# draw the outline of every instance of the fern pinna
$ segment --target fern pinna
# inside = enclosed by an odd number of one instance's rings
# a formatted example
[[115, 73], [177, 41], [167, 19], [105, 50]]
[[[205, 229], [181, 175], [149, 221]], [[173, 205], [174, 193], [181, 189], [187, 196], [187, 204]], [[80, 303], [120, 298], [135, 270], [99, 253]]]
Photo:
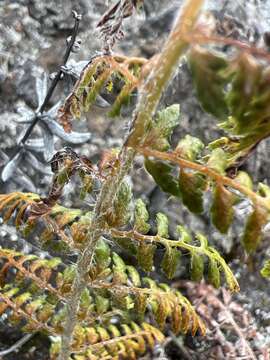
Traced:
[[[270, 204], [270, 188], [265, 184], [260, 184], [255, 192], [249, 175], [237, 169], [261, 140], [269, 134], [268, 93], [264, 76], [268, 69], [249, 54], [244, 62], [242, 56], [226, 58], [210, 50], [189, 46], [190, 33], [196, 33], [195, 25], [203, 4], [203, 0], [188, 0], [179, 15], [172, 31], [161, 53], [150, 60], [113, 55], [109, 50], [121, 33], [113, 30], [114, 21], [120, 26], [124, 18], [131, 16], [140, 1], [121, 1], [111, 8], [100, 24], [106, 44], [104, 53], [91, 59], [59, 112], [59, 122], [70, 132], [72, 118], [80, 118], [82, 112], [91, 111], [91, 106], [99, 95], [113, 95], [108, 106], [108, 115], [117, 116], [133, 95], [137, 95], [137, 103], [123, 147], [106, 153], [97, 166], [68, 147], [55, 154], [51, 162], [54, 177], [47, 197], [42, 198], [36, 194], [16, 192], [0, 196], [0, 207], [4, 221], [13, 221], [23, 236], [28, 236], [34, 231], [38, 231], [41, 245], [49, 249], [57, 249], [61, 256], [41, 259], [33, 254], [23, 254], [10, 249], [0, 249], [1, 298], [0, 311], [3, 317], [26, 332], [43, 332], [49, 335], [52, 343], [51, 359], [135, 359], [164, 340], [167, 328], [176, 333], [206, 334], [205, 326], [188, 300], [177, 290], [152, 278], [161, 270], [168, 280], [177, 276], [182, 255], [188, 256], [191, 280], [199, 281], [203, 278], [217, 288], [224, 282], [231, 291], [238, 291], [240, 286], [222, 256], [209, 243], [203, 234], [193, 234], [191, 229], [178, 225], [170, 235], [169, 220], [165, 214], [158, 213], [154, 224], [142, 199], [134, 199], [128, 175], [136, 155], [144, 156], [146, 170], [163, 191], [181, 200], [190, 211], [200, 215], [204, 210], [204, 193], [212, 192], [211, 220], [220, 232], [225, 234], [231, 226], [236, 206], [246, 197], [253, 206], [245, 227], [242, 243], [248, 252], [256, 249], [262, 238], [264, 227], [269, 220]], [[199, 100], [204, 108], [223, 122], [219, 126], [226, 131], [226, 136], [205, 146], [199, 139], [186, 135], [173, 150], [170, 139], [175, 127], [181, 123], [179, 104], [157, 111], [162, 94], [169, 82], [180, 59], [189, 49], [188, 58]], [[66, 208], [60, 204], [62, 190], [72, 177], [78, 175], [82, 182], [80, 198], [98, 193], [95, 204], [88, 210]], [[247, 104], [237, 105], [248, 87], [251, 101], [249, 112], [244, 111]], [[77, 260], [71, 264], [66, 261], [65, 252], [71, 252]], [[122, 254], [130, 254], [137, 266], [131, 265]], [[210, 78], [207, 90], [202, 83], [205, 76]], [[122, 17], [117, 16], [119, 9], [125, 10]], [[159, 255], [160, 269], [154, 264]], [[246, 70], [254, 76], [245, 77]], [[267, 263], [262, 273], [267, 274]]]

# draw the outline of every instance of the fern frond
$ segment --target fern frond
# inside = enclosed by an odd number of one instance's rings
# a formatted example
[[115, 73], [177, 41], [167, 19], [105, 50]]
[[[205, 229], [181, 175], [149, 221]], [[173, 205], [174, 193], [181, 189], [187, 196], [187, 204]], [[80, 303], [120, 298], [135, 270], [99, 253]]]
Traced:
[[29, 255], [25, 255], [19, 252], [13, 250], [5, 249], [0, 249], [0, 280], [1, 284], [6, 284], [6, 280], [9, 275], [10, 278], [10, 272], [15, 270], [15, 278], [12, 282], [16, 282], [16, 279], [21, 280], [31, 279], [40, 289], [47, 290], [58, 297], [62, 298], [55, 287], [52, 284], [61, 264], [61, 259], [57, 258], [47, 259], [41, 259], [37, 256], [31, 254]]
[[[113, 325], [107, 321], [103, 326], [99, 315], [95, 321], [98, 324], [92, 327], [76, 325], [72, 345], [72, 352], [77, 356], [81, 356], [86, 359], [96, 359], [103, 358], [104, 354], [110, 358], [137, 358], [138, 355], [142, 355], [148, 348], [153, 348], [156, 342], [162, 342], [164, 338], [163, 334], [156, 328], [146, 323], [139, 325], [134, 322], [124, 323], [122, 320], [120, 324]], [[63, 330], [61, 325], [64, 312], [57, 314], [55, 303], [49, 303], [51, 299], [43, 295], [27, 291], [23, 291], [17, 287], [11, 285], [7, 285], [1, 288], [0, 299], [0, 315], [6, 314], [10, 323], [20, 327], [23, 332], [34, 332], [41, 331], [51, 335], [61, 334]], [[52, 346], [52, 358], [57, 355], [60, 347]]]
[[102, 93], [109, 95], [114, 94], [115, 99], [113, 104], [111, 110], [108, 110], [110, 116], [119, 116], [122, 107], [127, 104], [128, 100], [132, 93], [139, 85], [142, 79], [140, 74], [144, 73], [142, 67], [146, 63], [146, 59], [134, 58], [130, 59], [122, 56], [116, 56], [102, 55], [94, 58], [90, 61], [83, 71], [78, 81], [75, 85], [73, 92], [69, 95], [64, 104], [60, 110], [59, 120], [66, 131], [70, 131], [71, 127], [70, 119], [75, 118], [80, 118], [82, 112], [88, 112], [95, 102], [98, 95]]
[[[119, 255], [113, 252], [104, 240], [99, 240], [95, 253], [95, 260], [88, 275], [88, 287], [84, 291], [81, 300], [80, 308], [78, 316], [83, 324], [90, 324], [101, 321], [101, 317], [107, 322], [112, 318], [119, 317], [125, 319], [137, 319], [139, 322], [145, 319], [146, 314], [153, 316], [159, 328], [163, 329], [166, 323], [170, 324], [172, 330], [176, 333], [189, 331], [194, 335], [198, 331], [204, 334], [205, 330], [204, 325], [187, 299], [179, 292], [172, 289], [166, 284], [160, 284], [147, 277], [142, 277], [134, 267], [126, 264]], [[70, 292], [75, 273], [75, 269], [71, 267], [67, 267], [62, 273], [58, 273], [56, 281], [56, 286], [61, 295], [64, 296]], [[60, 325], [61, 319], [59, 318], [56, 322]]]
[[0, 289], [0, 315], [5, 314], [9, 322], [21, 328], [22, 331], [26, 332], [41, 331], [45, 331], [46, 333], [55, 334], [55, 330], [48, 323], [55, 311], [55, 305], [43, 294], [34, 294], [27, 289], [24, 291], [17, 286], [8, 284]]
[[[40, 204], [44, 204], [38, 195], [31, 193], [14, 192], [14, 193], [0, 195], [0, 211], [3, 212], [3, 218], [5, 222], [7, 222], [14, 218], [14, 223], [22, 232], [27, 237], [34, 229], [37, 224], [37, 221], [41, 218], [33, 217], [31, 216], [33, 208], [40, 208]], [[63, 232], [63, 227], [75, 220], [77, 216], [81, 214], [81, 210], [77, 211], [71, 209], [67, 209], [56, 204], [49, 213], [48, 208], [46, 208], [47, 216], [42, 218], [42, 219], [47, 228], [42, 232], [39, 239], [44, 241], [52, 238], [55, 234], [59, 235], [70, 244], [70, 239], [67, 238]]]
[[54, 175], [50, 191], [46, 198], [40, 198], [38, 195], [30, 193], [26, 194], [17, 192], [5, 195], [0, 195], [0, 211], [4, 211], [4, 221], [8, 221], [15, 213], [15, 223], [17, 227], [25, 223], [24, 232], [29, 233], [34, 227], [37, 221], [42, 218], [47, 226], [46, 230], [41, 235], [41, 239], [47, 241], [55, 234], [58, 235], [70, 246], [74, 245], [72, 238], [65, 233], [63, 228], [74, 221], [78, 215], [82, 215], [80, 210], [66, 209], [56, 204], [62, 193], [64, 186], [69, 182], [71, 177], [77, 172], [82, 180], [83, 186], [81, 192], [81, 196], [83, 197], [92, 191], [94, 179], [99, 178], [98, 172], [94, 169], [91, 163], [86, 157], [77, 155], [72, 149], [67, 147], [62, 150], [58, 151], [53, 157], [51, 161], [51, 167]]
[[38, 195], [31, 193], [27, 193], [16, 192], [8, 194], [0, 194], [0, 212], [4, 212], [3, 218], [5, 222], [9, 221], [13, 214], [15, 214], [15, 225], [17, 226], [21, 225], [24, 221], [24, 217], [26, 210], [30, 208], [30, 206], [36, 202], [40, 199]]
[[[136, 359], [144, 354], [149, 349], [153, 349], [156, 343], [162, 343], [164, 340], [164, 335], [156, 328], [146, 323], [139, 325], [134, 322], [127, 324], [111, 324], [106, 328], [101, 326], [91, 327], [76, 326], [74, 333], [74, 340], [72, 346], [72, 358], [78, 360], [120, 359]], [[60, 348], [60, 343], [55, 342], [51, 349], [51, 359], [56, 359]]]
[[[181, 199], [191, 212], [198, 213], [203, 212], [203, 194], [206, 190], [210, 190], [214, 193], [211, 211], [212, 222], [220, 232], [226, 233], [231, 225], [233, 220], [234, 211], [233, 207], [239, 200], [241, 194], [250, 200], [254, 209], [246, 224], [242, 242], [248, 252], [255, 250], [261, 240], [264, 226], [270, 221], [270, 202], [269, 187], [264, 184], [266, 191], [261, 191], [261, 185], [259, 185], [257, 192], [253, 191], [250, 185], [252, 183], [248, 175], [241, 172], [233, 179], [224, 175], [226, 164], [224, 161], [224, 153], [221, 149], [217, 149], [208, 160], [206, 164], [204, 159], [197, 159], [195, 162], [180, 156], [177, 151], [171, 152], [163, 152], [146, 148], [138, 148], [136, 149], [146, 157], [145, 165], [147, 170], [162, 190]], [[175, 164], [180, 167], [180, 174], [178, 180], [172, 173], [174, 167], [163, 162], [164, 161]], [[149, 157], [153, 157], [163, 161], [150, 160]], [[256, 224], [256, 230], [252, 224]]]
[[[175, 333], [190, 331], [194, 336], [198, 330], [204, 335], [205, 327], [190, 303], [182, 294], [165, 284], [159, 284], [149, 278], [142, 278], [134, 267], [125, 264], [123, 260], [115, 253], [111, 253], [110, 247], [101, 239], [96, 249], [95, 262], [89, 274], [89, 284], [82, 294], [80, 306], [77, 316], [83, 326], [77, 326], [73, 340], [73, 349], [77, 355], [98, 356], [102, 353], [116, 356], [116, 348], [120, 358], [131, 358], [143, 353], [157, 341], [162, 341], [163, 336], [158, 329], [146, 324], [137, 325], [131, 318], [140, 322], [146, 315], [153, 316], [158, 327], [162, 329], [169, 323]], [[6, 314], [9, 320], [24, 331], [44, 331], [50, 334], [61, 334], [63, 330], [62, 320], [66, 315], [65, 300], [71, 290], [75, 272], [75, 267], [65, 267], [58, 258], [48, 260], [39, 258], [33, 255], [26, 255], [10, 250], [1, 250], [1, 269], [0, 314]], [[9, 271], [13, 272], [17, 270], [13, 277], [7, 276]], [[110, 323], [114, 319], [113, 324], [119, 324], [121, 330], [117, 330], [117, 326]], [[129, 322], [125, 323], [128, 318]]]
[[[166, 250], [164, 256], [162, 264], [163, 270], [170, 278], [174, 275], [177, 265], [180, 261], [181, 253], [177, 248], [188, 251], [191, 256], [191, 274], [193, 279], [197, 281], [203, 277], [204, 267], [204, 257], [209, 259], [208, 267], [215, 267], [217, 270], [216, 276], [220, 279], [222, 271], [224, 273], [227, 284], [231, 291], [239, 291], [239, 286], [232, 272], [224, 260], [215, 249], [207, 245], [206, 240], [202, 235], [198, 234], [197, 238], [201, 243], [200, 247], [185, 242], [184, 238], [181, 240], [170, 240], [154, 236], [142, 235], [133, 231], [124, 231], [112, 230], [112, 234], [118, 239], [120, 238], [129, 239], [139, 243], [145, 243], [144, 247], [146, 248], [145, 253], [148, 253], [148, 257], [151, 257], [151, 261], [153, 266], [153, 255], [148, 247], [153, 248], [153, 243], [158, 243], [163, 245]], [[137, 256], [143, 255], [138, 251]], [[214, 284], [220, 283], [220, 280], [216, 281]], [[212, 284], [211, 276], [209, 279]], [[142, 260], [145, 264], [145, 259]], [[185, 230], [180, 230], [185, 232]]]
[[[246, 52], [240, 53], [233, 57], [226, 57], [222, 54], [196, 46], [190, 51], [189, 61], [192, 72], [194, 82], [199, 100], [206, 111], [214, 115], [220, 123], [220, 127], [227, 133], [226, 143], [220, 145], [227, 154], [228, 167], [239, 167], [260, 141], [270, 136], [269, 105], [270, 94], [268, 85], [269, 79], [269, 66]], [[209, 86], [204, 85], [206, 80]]]
[[[255, 251], [263, 236], [263, 229], [270, 219], [270, 189], [261, 193], [259, 184], [257, 192], [253, 191], [252, 181], [246, 181], [247, 175], [243, 176], [242, 172], [236, 173], [238, 168], [260, 141], [270, 136], [269, 87], [265, 84], [269, 83], [269, 70], [267, 66], [251, 56], [245, 53], [230, 59], [209, 50], [194, 47], [190, 54], [190, 62], [199, 99], [206, 111], [210, 112], [224, 122], [220, 125], [226, 132], [229, 137], [218, 139], [205, 148], [200, 140], [188, 135], [180, 141], [174, 151], [165, 153], [170, 146], [168, 141], [173, 129], [170, 123], [171, 116], [168, 111], [171, 107], [163, 110], [164, 118], [160, 127], [158, 121], [153, 121], [153, 125], [148, 130], [140, 146], [135, 149], [145, 156], [145, 165], [146, 169], [163, 191], [173, 195], [181, 199], [191, 212], [200, 213], [204, 212], [203, 194], [208, 190], [213, 191], [213, 199], [211, 209], [211, 216], [212, 222], [221, 233], [227, 233], [234, 219], [234, 206], [239, 200], [239, 195], [245, 196], [252, 202], [253, 210], [249, 217], [245, 227], [242, 243], [248, 252]], [[178, 178], [174, 174], [174, 168], [163, 161], [178, 165], [180, 169]], [[205, 92], [205, 79], [209, 80], [210, 85]], [[234, 171], [233, 178], [227, 176]], [[150, 156], [159, 160], [151, 160]], [[249, 99], [248, 105], [245, 99]]]
[[[104, 294], [105, 290], [110, 301], [112, 309], [119, 309], [125, 312], [129, 312], [131, 317], [136, 318], [140, 320], [145, 318], [145, 313], [152, 314], [159, 328], [164, 328], [166, 321], [176, 333], [183, 332], [185, 333], [189, 331], [194, 335], [198, 331], [205, 334], [205, 328], [192, 306], [186, 298], [177, 291], [172, 289], [165, 284], [160, 284], [147, 277], [141, 277], [137, 270], [132, 266], [126, 265], [124, 261], [115, 252], [110, 255], [109, 248], [104, 249], [102, 254], [97, 254], [96, 262], [98, 270], [94, 271], [94, 269], [90, 272], [89, 287], [97, 294]], [[107, 261], [106, 265], [102, 268], [99, 260], [106, 257]], [[112, 271], [104, 272], [105, 267], [108, 271], [108, 266]], [[111, 263], [107, 264], [110, 257]]]
[[[238, 291], [239, 287], [238, 283], [230, 269], [224, 260], [220, 255], [213, 247], [209, 246], [207, 239], [201, 234], [196, 234], [196, 241], [193, 241], [191, 236], [183, 226], [178, 226], [177, 229], [179, 236], [179, 240], [169, 240], [168, 219], [163, 213], [157, 214], [157, 235], [146, 235], [144, 230], [147, 229], [147, 220], [149, 216], [146, 208], [142, 201], [138, 201], [135, 211], [134, 229], [123, 231], [115, 229], [111, 229], [111, 234], [117, 243], [128, 248], [132, 244], [140, 266], [146, 271], [152, 271], [154, 264], [154, 256], [158, 244], [163, 246], [165, 251], [161, 265], [163, 272], [171, 279], [175, 274], [177, 267], [181, 260], [181, 251], [185, 251], [189, 252], [191, 259], [191, 276], [193, 280], [200, 281], [204, 274], [204, 263], [206, 258], [208, 261], [208, 279], [214, 286], [219, 287], [222, 272], [224, 274], [226, 282], [231, 291]], [[199, 241], [199, 245], [195, 244]]]
[[33, 254], [26, 255], [16, 251], [7, 249], [0, 249], [0, 312], [2, 316], [4, 313], [7, 320], [13, 323], [23, 331], [27, 332], [36, 331], [44, 331], [51, 334], [55, 334], [59, 333], [57, 326], [54, 326], [54, 318], [57, 318], [57, 314], [65, 300], [62, 293], [65, 283], [62, 287], [58, 286], [57, 280], [64, 268], [60, 258], [43, 259]]

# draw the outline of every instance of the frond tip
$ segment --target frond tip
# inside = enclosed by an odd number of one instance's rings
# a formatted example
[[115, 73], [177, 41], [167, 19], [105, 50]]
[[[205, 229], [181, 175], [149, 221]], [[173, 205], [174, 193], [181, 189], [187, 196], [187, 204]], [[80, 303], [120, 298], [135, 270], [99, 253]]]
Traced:
[[[146, 230], [149, 229], [147, 221], [149, 217], [146, 207], [141, 200], [136, 202], [134, 225], [133, 229], [125, 231], [114, 229], [111, 230], [111, 234], [119, 245], [127, 248], [133, 246], [133, 253], [135, 252], [140, 267], [147, 272], [152, 271], [154, 267], [154, 257], [158, 245], [162, 245], [165, 251], [161, 263], [161, 267], [165, 275], [170, 279], [174, 277], [181, 260], [182, 252], [188, 252], [190, 256], [190, 274], [193, 281], [201, 281], [205, 274], [205, 267], [208, 270], [207, 279], [215, 287], [220, 287], [222, 274], [227, 285], [232, 292], [236, 292], [240, 289], [237, 281], [231, 270], [217, 250], [210, 246], [206, 237], [201, 234], [197, 233], [194, 240], [184, 226], [177, 226], [176, 230], [179, 237], [176, 241], [169, 239], [169, 221], [165, 214], [159, 213], [156, 215], [157, 235], [149, 235], [145, 234]], [[140, 228], [144, 233], [139, 233]], [[205, 265], [207, 260], [207, 268]]]

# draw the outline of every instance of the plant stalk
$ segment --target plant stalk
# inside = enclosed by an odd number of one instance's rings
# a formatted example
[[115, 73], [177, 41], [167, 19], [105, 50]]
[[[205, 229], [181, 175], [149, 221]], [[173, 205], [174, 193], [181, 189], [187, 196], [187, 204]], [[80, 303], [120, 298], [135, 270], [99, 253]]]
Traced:
[[140, 91], [139, 94], [138, 104], [133, 115], [133, 119], [129, 133], [119, 156], [120, 163], [118, 171], [113, 170], [104, 182], [97, 201], [94, 211], [94, 215], [87, 236], [87, 244], [79, 258], [76, 267], [76, 273], [71, 292], [66, 304], [67, 308], [67, 315], [65, 323], [59, 360], [68, 360], [70, 355], [73, 332], [77, 322], [77, 314], [79, 307], [82, 292], [87, 285], [87, 281], [86, 276], [93, 262], [95, 248], [98, 240], [105, 231], [107, 226], [106, 221], [106, 216], [108, 209], [112, 208], [115, 197], [124, 178], [129, 172], [136, 154], [136, 150], [129, 148], [134, 148], [140, 145], [147, 134], [148, 129], [156, 110], [163, 92], [166, 88], [178, 64], [179, 60], [188, 48], [188, 44], [184, 38], [184, 34], [189, 32], [193, 27], [198, 17], [203, 4], [205, 0], [186, 0], [185, 4], [180, 12], [174, 27], [157, 61], [153, 66], [153, 70]]

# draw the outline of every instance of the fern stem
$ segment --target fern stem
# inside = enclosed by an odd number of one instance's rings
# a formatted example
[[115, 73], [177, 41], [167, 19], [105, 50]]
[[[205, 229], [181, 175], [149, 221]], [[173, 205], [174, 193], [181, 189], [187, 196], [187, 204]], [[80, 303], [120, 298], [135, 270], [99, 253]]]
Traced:
[[190, 42], [189, 43], [195, 45], [202, 44], [202, 45], [211, 43], [211, 44], [215, 43], [217, 44], [233, 46], [237, 48], [254, 56], [257, 56], [267, 60], [270, 61], [270, 56], [268, 51], [261, 47], [258, 47], [254, 46], [247, 42], [231, 38], [227, 38], [220, 36], [211, 35], [209, 36], [205, 34], [198, 32], [194, 32], [196, 33], [191, 33], [186, 35], [186, 40]]
[[158, 159], [174, 163], [181, 167], [191, 169], [199, 172], [203, 174], [210, 178], [216, 182], [224, 185], [234, 189], [238, 191], [248, 197], [252, 201], [254, 205], [259, 205], [266, 209], [266, 210], [270, 211], [270, 203], [269, 199], [264, 198], [248, 188], [242, 185], [238, 182], [226, 176], [224, 176], [212, 169], [207, 166], [184, 159], [180, 157], [176, 153], [170, 152], [162, 152], [154, 150], [147, 148], [141, 148], [137, 147], [136, 150], [145, 156], [151, 156]]
[[180, 57], [184, 54], [187, 49], [189, 44], [186, 40], [186, 37], [192, 29], [197, 19], [203, 4], [205, 0], [188, 0], [184, 5], [176, 21], [175, 26], [169, 37], [167, 42], [164, 47], [162, 52], [153, 67], [153, 69], [142, 88], [137, 109], [137, 113], [133, 120], [131, 131], [125, 144], [132, 147], [141, 143], [147, 134], [147, 130], [160, 100], [162, 94], [166, 87], [178, 64]]
[[136, 152], [134, 149], [129, 148], [129, 146], [138, 146], [147, 132], [147, 129], [158, 106], [161, 96], [177, 66], [179, 59], [185, 52], [189, 44], [182, 38], [182, 33], [188, 33], [192, 28], [197, 19], [204, 0], [187, 0], [178, 18], [165, 46], [156, 63], [153, 64], [153, 70], [142, 89], [140, 93], [131, 128], [129, 134], [120, 154], [120, 163], [118, 171], [112, 170], [111, 175], [108, 176], [103, 185], [94, 210], [94, 216], [87, 235], [87, 245], [78, 260], [76, 268], [76, 273], [72, 289], [67, 304], [67, 315], [64, 327], [64, 332], [62, 338], [62, 345], [59, 357], [59, 360], [68, 360], [71, 352], [70, 348], [73, 336], [73, 332], [77, 321], [77, 313], [80, 303], [81, 294], [87, 284], [86, 275], [90, 268], [93, 260], [95, 247], [97, 242], [100, 237], [106, 230], [106, 214], [113, 204], [115, 197], [124, 178], [130, 171]]

